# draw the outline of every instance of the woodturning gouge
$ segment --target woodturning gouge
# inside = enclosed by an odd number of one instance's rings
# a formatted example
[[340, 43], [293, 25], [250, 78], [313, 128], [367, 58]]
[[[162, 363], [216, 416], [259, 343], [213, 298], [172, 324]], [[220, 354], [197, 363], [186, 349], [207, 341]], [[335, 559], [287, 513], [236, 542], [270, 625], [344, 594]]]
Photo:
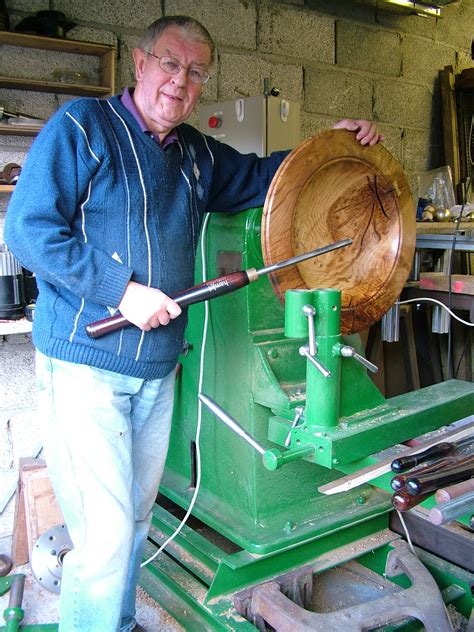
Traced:
[[[393, 457], [389, 457], [379, 462], [319, 487], [317, 491], [329, 495], [344, 492], [371, 481], [376, 478], [391, 471], [391, 464], [393, 461]], [[450, 440], [458, 440], [470, 436], [474, 436], [474, 423], [469, 423], [462, 427], [442, 434], [430, 440], [425, 443], [409, 449], [405, 452], [405, 456], [418, 453], [443, 441]]]
[[[173, 300], [181, 306], [185, 306], [227, 294], [243, 287], [263, 276], [281, 269], [347, 246], [352, 244], [352, 239], [346, 239], [314, 250], [259, 269], [251, 268], [223, 275], [190, 288], [173, 296]], [[121, 315], [117, 315], [91, 323], [85, 328], [89, 337], [97, 338], [132, 324]]]

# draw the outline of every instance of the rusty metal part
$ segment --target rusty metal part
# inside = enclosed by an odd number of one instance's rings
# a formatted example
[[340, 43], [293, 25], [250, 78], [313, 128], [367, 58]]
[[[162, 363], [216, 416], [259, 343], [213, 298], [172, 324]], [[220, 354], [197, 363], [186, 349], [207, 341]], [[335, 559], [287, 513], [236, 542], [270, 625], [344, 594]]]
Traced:
[[13, 565], [12, 561], [7, 555], [1, 554], [0, 555], [0, 577], [3, 577], [8, 575], [12, 569]]
[[251, 603], [251, 612], [256, 619], [266, 622], [278, 632], [338, 632], [349, 629], [353, 632], [360, 632], [412, 617], [422, 622], [427, 632], [453, 632], [441, 594], [434, 579], [416, 556], [411, 553], [405, 543], [398, 541], [396, 547], [389, 554], [386, 565], [386, 573], [390, 578], [404, 573], [411, 580], [411, 587], [372, 601], [345, 608], [336, 612], [324, 613], [310, 612], [284, 595], [279, 584], [275, 580], [256, 587], [253, 591]]

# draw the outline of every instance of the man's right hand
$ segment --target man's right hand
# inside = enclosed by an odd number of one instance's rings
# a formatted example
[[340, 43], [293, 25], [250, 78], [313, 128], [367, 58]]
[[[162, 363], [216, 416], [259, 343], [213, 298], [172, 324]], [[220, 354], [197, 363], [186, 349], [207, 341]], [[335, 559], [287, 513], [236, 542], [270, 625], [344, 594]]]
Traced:
[[130, 281], [127, 286], [126, 290], [118, 307], [122, 315], [130, 322], [144, 331], [148, 331], [161, 325], [167, 325], [171, 320], [176, 318], [180, 315], [182, 311], [180, 307], [176, 302], [161, 291], [157, 289], [148, 287], [138, 283]]

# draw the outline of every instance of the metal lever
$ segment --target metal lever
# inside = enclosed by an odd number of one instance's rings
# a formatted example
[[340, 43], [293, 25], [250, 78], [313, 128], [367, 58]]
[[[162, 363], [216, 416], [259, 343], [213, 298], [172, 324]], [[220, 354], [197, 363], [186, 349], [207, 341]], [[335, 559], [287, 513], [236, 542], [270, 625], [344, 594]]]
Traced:
[[[330, 377], [331, 372], [315, 358], [317, 351], [317, 347], [315, 335], [314, 317], [316, 313], [315, 307], [310, 304], [305, 304], [302, 309], [303, 313], [308, 319], [308, 332], [309, 344], [301, 347], [300, 346], [299, 353], [307, 358], [322, 374], [326, 378]], [[290, 432], [285, 442], [285, 447], [289, 441]], [[296, 425], [295, 420], [292, 424]]]
[[331, 372], [323, 365], [310, 353], [309, 347], [310, 346], [306, 345], [299, 348], [300, 355], [304, 356], [322, 373], [323, 377], [327, 378], [331, 376]]
[[340, 355], [343, 357], [353, 357], [357, 361], [364, 366], [373, 373], [375, 373], [378, 371], [378, 367], [356, 352], [354, 348], [348, 345], [343, 345], [340, 349]]
[[198, 397], [201, 402], [208, 407], [210, 411], [214, 414], [239, 436], [252, 446], [261, 456], [264, 467], [268, 470], [273, 471], [287, 463], [291, 462], [295, 460], [313, 457], [314, 453], [314, 446], [311, 444], [300, 446], [294, 449], [286, 450], [283, 454], [280, 450], [274, 449], [265, 449], [248, 433], [244, 429], [236, 420], [229, 415], [214, 401], [203, 393], [199, 393]]
[[316, 313], [315, 309], [312, 305], [308, 304], [304, 305], [302, 310], [304, 315], [308, 318], [308, 323], [309, 345], [309, 353], [314, 357], [317, 352], [317, 347], [316, 345], [315, 334], [314, 317]]
[[199, 400], [208, 407], [211, 412], [219, 418], [219, 419], [239, 436], [252, 446], [256, 451], [263, 455], [266, 450], [248, 433], [245, 430], [234, 418], [229, 415], [214, 401], [203, 393], [199, 393], [198, 396]]
[[299, 406], [295, 408], [295, 416], [290, 429], [285, 440], [284, 445], [286, 447], [288, 447], [290, 443], [292, 430], [297, 426], [302, 416], [304, 411], [304, 407], [303, 406]]

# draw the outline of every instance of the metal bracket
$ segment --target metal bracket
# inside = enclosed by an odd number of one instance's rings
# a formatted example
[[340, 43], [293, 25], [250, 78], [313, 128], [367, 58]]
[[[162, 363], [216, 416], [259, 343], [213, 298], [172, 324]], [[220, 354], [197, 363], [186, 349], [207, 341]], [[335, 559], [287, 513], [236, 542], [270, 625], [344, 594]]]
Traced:
[[262, 621], [271, 626], [278, 632], [338, 632], [349, 629], [353, 632], [357, 632], [400, 621], [409, 617], [417, 619], [423, 623], [427, 632], [453, 632], [441, 594], [435, 580], [417, 557], [410, 552], [405, 542], [399, 541], [387, 557], [386, 574], [390, 577], [406, 574], [411, 582], [411, 587], [369, 602], [345, 608], [336, 612], [324, 613], [310, 612], [284, 595], [282, 586], [274, 581], [260, 585], [253, 590], [251, 601], [251, 613], [257, 622]]

